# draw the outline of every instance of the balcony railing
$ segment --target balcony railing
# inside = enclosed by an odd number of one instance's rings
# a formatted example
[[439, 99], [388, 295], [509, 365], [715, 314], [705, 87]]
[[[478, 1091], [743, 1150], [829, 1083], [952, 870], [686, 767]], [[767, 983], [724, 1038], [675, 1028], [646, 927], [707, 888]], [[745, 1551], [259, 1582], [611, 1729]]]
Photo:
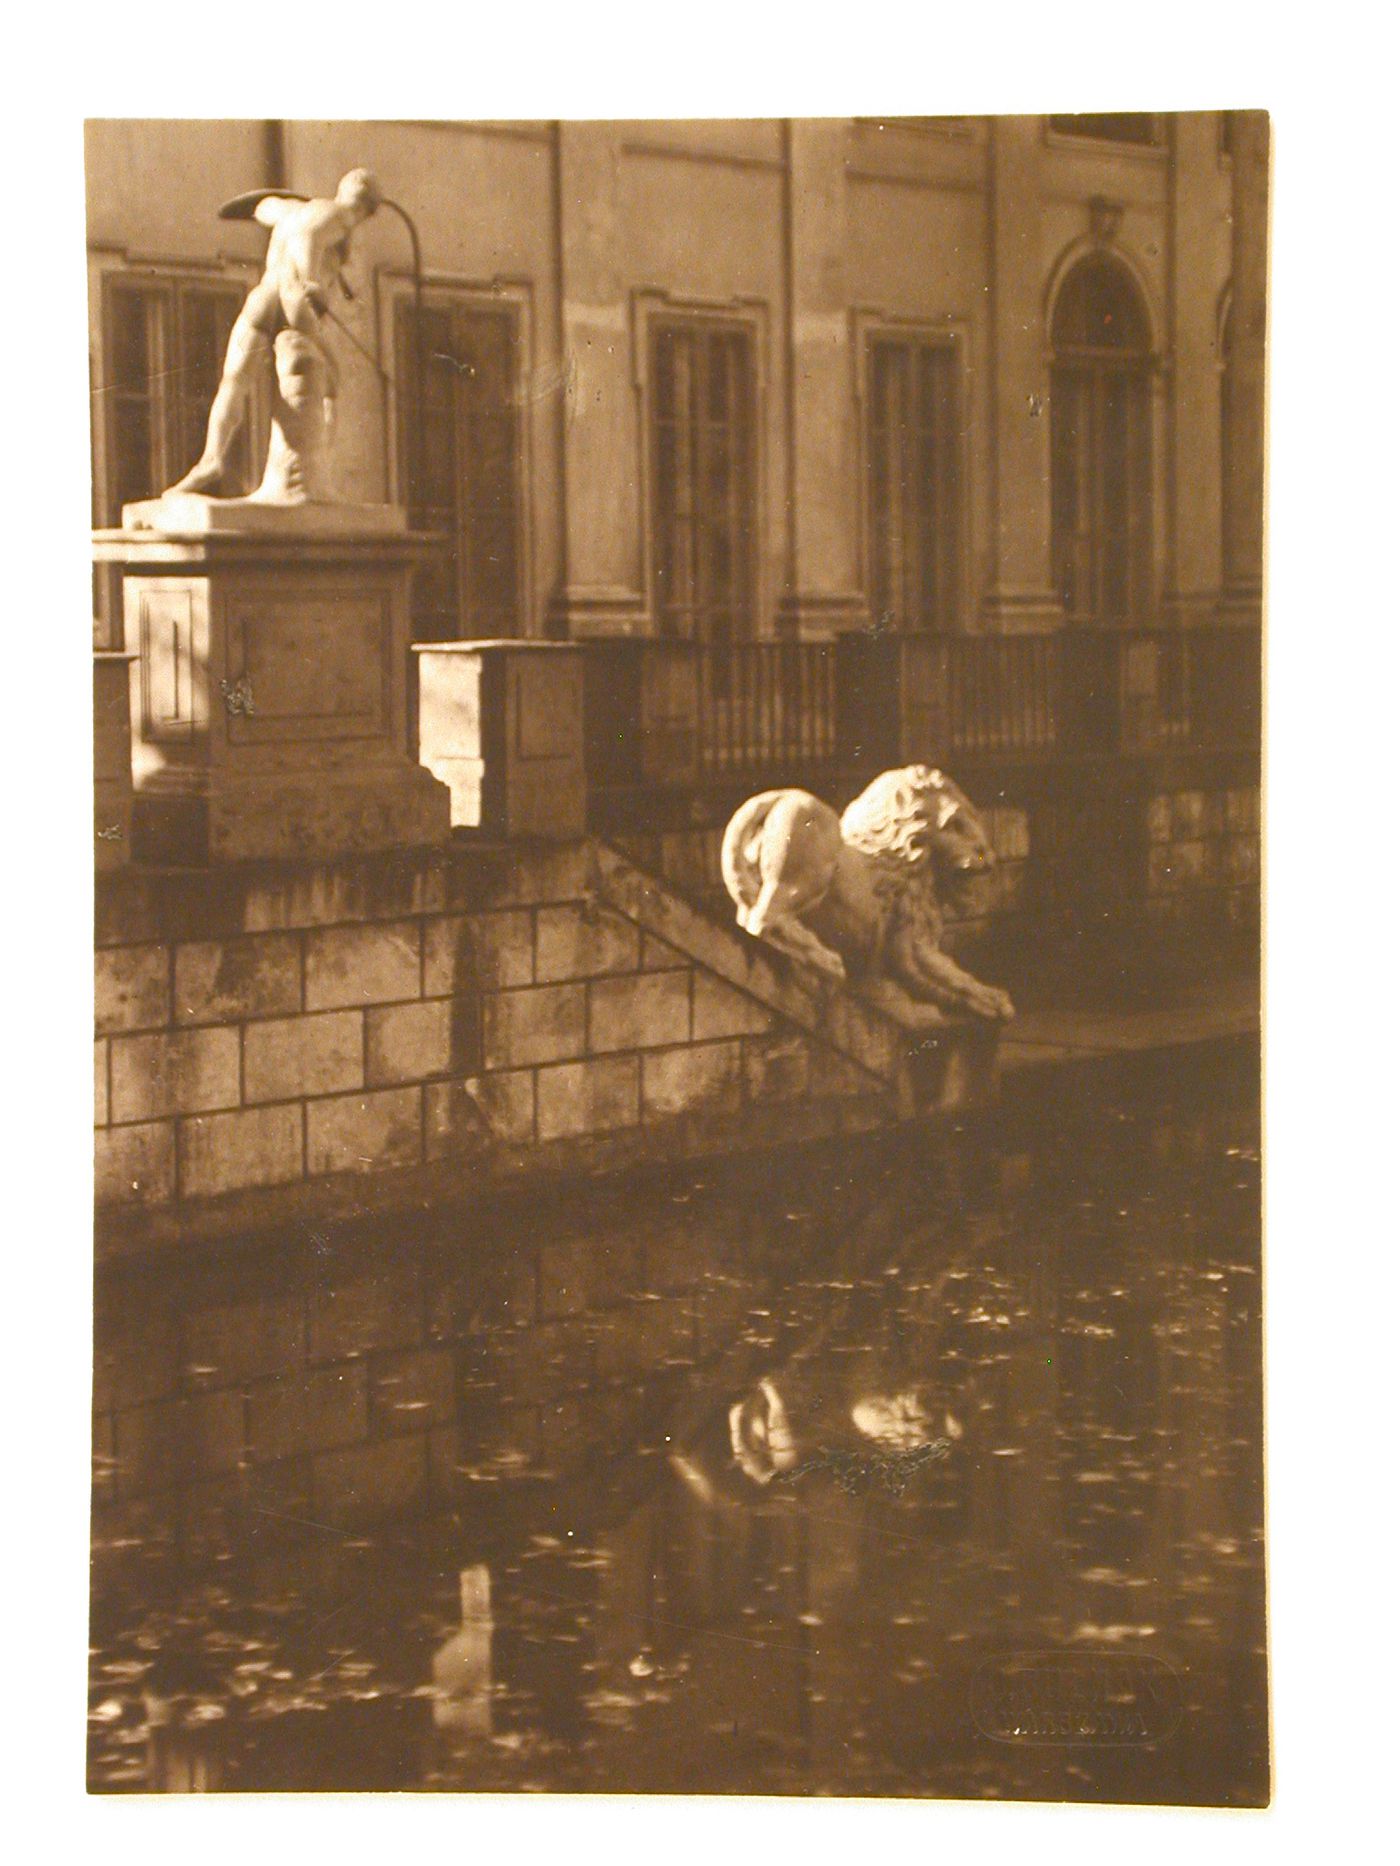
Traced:
[[837, 755], [836, 654], [835, 644], [769, 641], [701, 651], [698, 657], [698, 752], [702, 775], [719, 776], [830, 762]]
[[839, 698], [840, 644], [763, 641], [716, 647], [664, 640], [590, 642], [586, 655], [585, 734], [590, 790], [681, 789], [711, 784], [811, 781], [812, 773], [836, 764], [842, 756]]
[[765, 641], [723, 646], [660, 640], [591, 643], [585, 654], [585, 737], [590, 791], [618, 793], [808, 783], [928, 758], [957, 769], [1134, 754], [1257, 750], [1262, 725], [1259, 631], [1222, 625], [1179, 629], [1066, 631], [1022, 636], [848, 635], [831, 642]]
[[1056, 749], [1062, 710], [1062, 668], [1059, 636], [1028, 635], [996, 637], [948, 637], [937, 641], [933, 674], [944, 695], [947, 751], [937, 753], [951, 762], [958, 756], [1036, 757]]

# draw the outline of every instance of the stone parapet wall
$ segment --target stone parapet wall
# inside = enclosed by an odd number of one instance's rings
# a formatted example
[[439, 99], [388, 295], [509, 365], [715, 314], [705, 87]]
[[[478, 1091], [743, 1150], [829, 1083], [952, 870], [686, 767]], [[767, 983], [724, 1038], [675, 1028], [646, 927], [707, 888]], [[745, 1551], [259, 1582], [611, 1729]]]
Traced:
[[[393, 1184], [410, 1197], [439, 1195], [482, 1167], [514, 1172], [545, 1164], [598, 1168], [650, 1150], [663, 1155], [890, 1115], [900, 1059], [890, 1031], [868, 1013], [819, 1006], [730, 930], [707, 926], [598, 844], [454, 848], [290, 866], [250, 863], [215, 871], [127, 871], [98, 877], [95, 1071], [96, 1187], [100, 1226], [133, 1243], [180, 1230], [194, 1211], [222, 1208], [229, 1223], [274, 1221], [281, 1211], [363, 1212]], [[285, 1202], [298, 1189], [318, 1194], [303, 1207]], [[762, 1115], [790, 1114], [765, 1128]]]
[[1184, 789], [1152, 795], [1147, 808], [1148, 853], [1147, 902], [1150, 918], [1171, 923], [1205, 913], [1228, 927], [1248, 930], [1259, 924], [1261, 855], [1260, 794], [1257, 786], [1219, 790]]

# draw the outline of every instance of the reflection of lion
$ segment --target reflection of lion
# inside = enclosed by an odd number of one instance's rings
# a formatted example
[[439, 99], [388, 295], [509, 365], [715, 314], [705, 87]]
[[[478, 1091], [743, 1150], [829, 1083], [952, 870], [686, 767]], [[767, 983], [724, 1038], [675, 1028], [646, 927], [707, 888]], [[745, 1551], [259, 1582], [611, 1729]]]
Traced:
[[1000, 1020], [1013, 1015], [1006, 993], [976, 980], [941, 951], [943, 920], [939, 890], [949, 895], [994, 865], [995, 857], [982, 823], [966, 796], [937, 769], [917, 765], [882, 773], [838, 817], [831, 807], [800, 789], [763, 792], [743, 804], [726, 827], [721, 857], [724, 880], [742, 928], [839, 979], [861, 980], [865, 993], [904, 1022], [935, 1023], [949, 1010]]

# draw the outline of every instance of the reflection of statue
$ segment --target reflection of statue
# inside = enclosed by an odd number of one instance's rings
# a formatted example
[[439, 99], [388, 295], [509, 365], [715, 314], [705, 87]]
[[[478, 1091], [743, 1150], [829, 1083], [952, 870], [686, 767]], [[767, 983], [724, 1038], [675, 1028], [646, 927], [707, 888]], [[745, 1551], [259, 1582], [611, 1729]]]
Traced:
[[[320, 359], [324, 427], [328, 430], [337, 389], [337, 368], [321, 327], [334, 289], [351, 296], [343, 277], [352, 230], [374, 213], [382, 198], [374, 178], [361, 168], [344, 176], [333, 200], [310, 200], [281, 191], [262, 191], [229, 204], [224, 212], [231, 217], [253, 217], [272, 231], [263, 277], [250, 293], [231, 331], [222, 378], [210, 412], [206, 441], [200, 460], [170, 491], [217, 493], [247, 406], [254, 379], [280, 332], [298, 332]], [[286, 356], [297, 356], [297, 373], [306, 373], [306, 352], [288, 350]], [[259, 497], [276, 498], [265, 482]], [[286, 395], [282, 366], [279, 360], [279, 384]], [[304, 490], [296, 498], [317, 496]]]
[[812, 1396], [805, 1381], [797, 1381], [799, 1404], [794, 1407], [787, 1376], [765, 1377], [729, 1409], [730, 1446], [735, 1462], [749, 1480], [762, 1486], [777, 1478], [798, 1478], [813, 1470], [829, 1469], [839, 1482], [872, 1481], [899, 1495], [917, 1468], [944, 1458], [964, 1434], [964, 1425], [932, 1381], [916, 1378], [902, 1389], [864, 1391], [833, 1409], [828, 1396]]
[[938, 889], [950, 892], [994, 866], [995, 857], [984, 827], [966, 796], [936, 768], [917, 765], [883, 773], [838, 817], [830, 806], [801, 790], [771, 791], [750, 798], [733, 817], [723, 837], [722, 871], [742, 928], [839, 979], [862, 980], [866, 994], [903, 1022], [936, 1024], [948, 1010], [1001, 1020], [1014, 1014], [1008, 994], [976, 980], [941, 951], [943, 918]]
[[435, 1727], [463, 1736], [489, 1736], [492, 1731], [492, 1638], [494, 1630], [491, 1603], [491, 1580], [489, 1567], [479, 1564], [460, 1570], [461, 1626], [434, 1653], [432, 1663], [433, 1684], [432, 1715]]

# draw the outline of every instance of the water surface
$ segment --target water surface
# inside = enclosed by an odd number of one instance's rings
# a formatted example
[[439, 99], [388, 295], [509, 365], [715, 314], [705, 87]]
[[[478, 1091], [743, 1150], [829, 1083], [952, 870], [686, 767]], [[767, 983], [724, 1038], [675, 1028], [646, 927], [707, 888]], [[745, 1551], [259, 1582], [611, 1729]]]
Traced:
[[[451, 1387], [435, 1399], [439, 1479], [427, 1497], [348, 1527], [245, 1475], [153, 1494], [96, 1516], [89, 1769], [94, 1789], [564, 1789], [1031, 1797], [1258, 1805], [1268, 1797], [1263, 1587], [1258, 1129], [1245, 1092], [1081, 1098], [938, 1142], [873, 1143], [843, 1155], [716, 1167], [636, 1197], [570, 1239], [567, 1212], [547, 1222], [527, 1325], [508, 1300], [449, 1337]], [[314, 1303], [350, 1269], [316, 1239], [289, 1241], [278, 1260], [121, 1278], [145, 1328], [203, 1341], [234, 1284], [247, 1300], [286, 1289], [289, 1261]], [[423, 1287], [457, 1248], [450, 1222], [401, 1254]], [[487, 1241], [508, 1297], [523, 1246], [519, 1229]], [[1055, 1659], [1037, 1698], [1005, 1694], [1034, 1654]], [[249, 1407], [276, 1370], [264, 1364], [240, 1394]]]

